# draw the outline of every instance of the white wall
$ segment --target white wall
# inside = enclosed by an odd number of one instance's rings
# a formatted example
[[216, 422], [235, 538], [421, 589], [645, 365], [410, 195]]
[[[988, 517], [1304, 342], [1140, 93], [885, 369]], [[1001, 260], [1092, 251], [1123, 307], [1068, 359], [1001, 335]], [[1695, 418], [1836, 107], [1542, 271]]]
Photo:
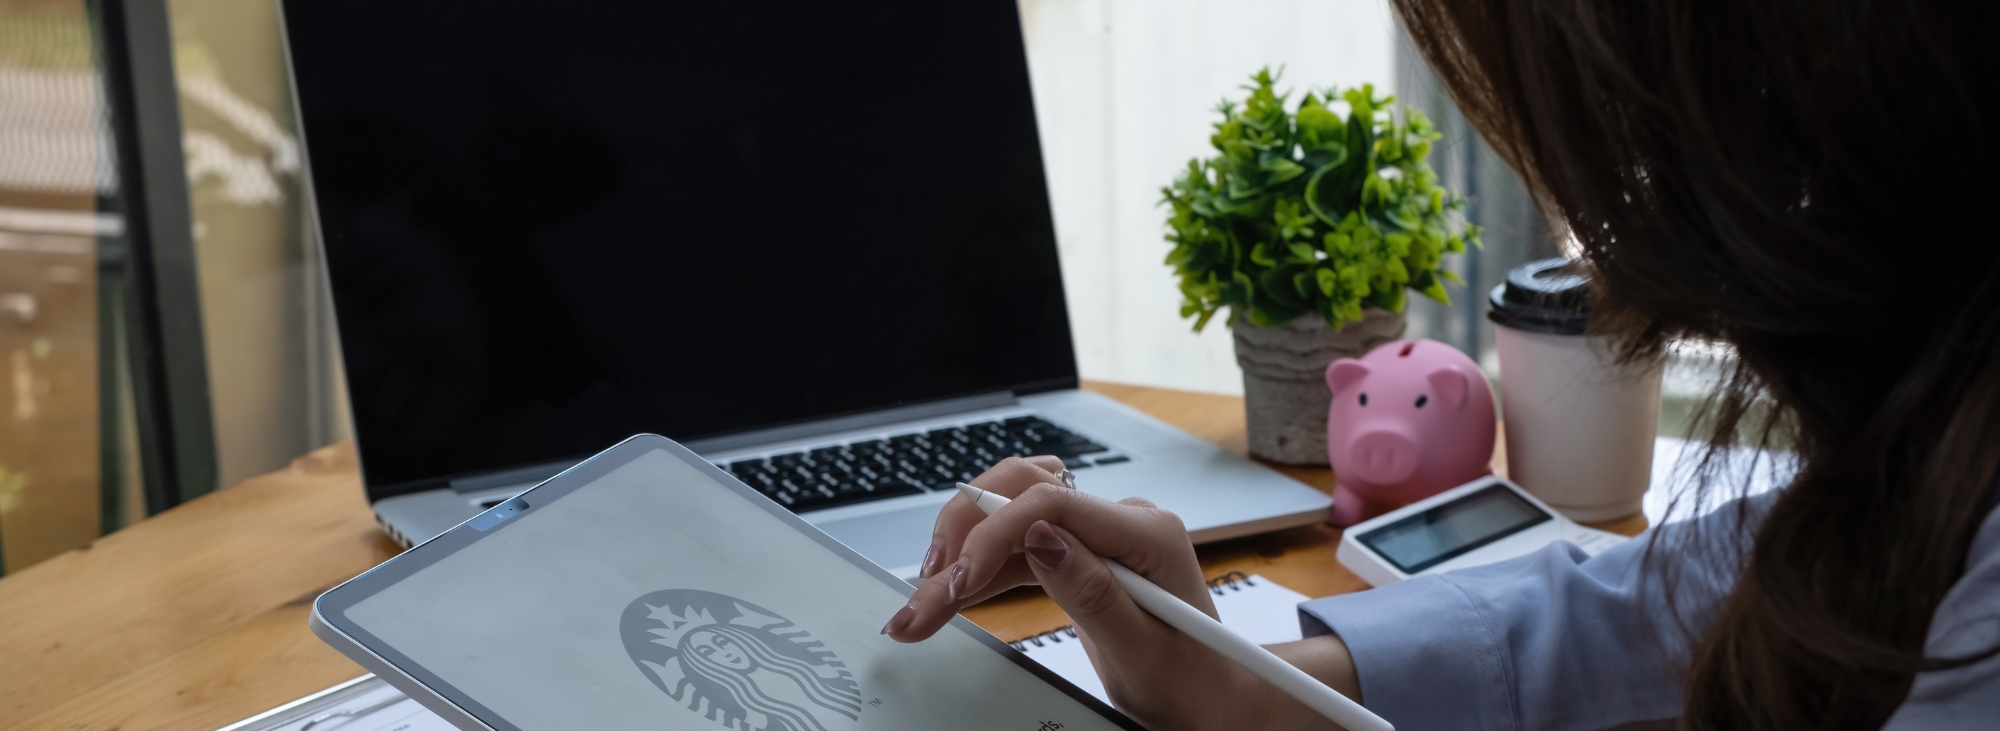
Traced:
[[1228, 328], [1218, 320], [1197, 336], [1178, 314], [1180, 297], [1172, 271], [1161, 262], [1170, 248], [1163, 238], [1166, 210], [1159, 206], [1160, 191], [1193, 157], [1213, 154], [1207, 141], [1220, 99], [1243, 97], [1239, 88], [1260, 66], [1285, 67], [1280, 90], [1366, 83], [1393, 94], [1395, 22], [1385, 0], [1020, 0], [1072, 325], [1083, 377], [1214, 392], [1242, 393]]

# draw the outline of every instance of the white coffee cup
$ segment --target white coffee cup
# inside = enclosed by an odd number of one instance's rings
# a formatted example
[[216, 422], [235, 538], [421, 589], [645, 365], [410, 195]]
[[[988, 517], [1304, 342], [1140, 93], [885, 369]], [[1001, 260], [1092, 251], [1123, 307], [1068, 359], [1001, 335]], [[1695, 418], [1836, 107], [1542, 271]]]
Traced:
[[1650, 480], [1659, 411], [1663, 362], [1620, 364], [1610, 338], [1584, 334], [1589, 317], [1588, 280], [1573, 263], [1561, 258], [1536, 261], [1514, 269], [1489, 297], [1489, 317], [1495, 324], [1508, 477], [1574, 521], [1591, 522], [1615, 520], [1638, 514]]

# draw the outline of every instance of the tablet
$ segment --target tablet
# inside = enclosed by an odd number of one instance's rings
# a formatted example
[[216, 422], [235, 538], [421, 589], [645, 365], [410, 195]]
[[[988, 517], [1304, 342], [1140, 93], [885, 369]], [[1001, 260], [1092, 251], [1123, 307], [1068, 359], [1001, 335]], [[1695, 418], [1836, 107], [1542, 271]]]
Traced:
[[878, 633], [884, 621], [903, 604], [913, 588], [679, 445], [660, 436], [635, 437], [319, 596], [310, 623], [318, 636], [460, 728], [531, 731], [650, 729], [793, 731], [872, 729], [1024, 731], [1138, 729], [1138, 725], [972, 624], [958, 617], [930, 640], [906, 646]]

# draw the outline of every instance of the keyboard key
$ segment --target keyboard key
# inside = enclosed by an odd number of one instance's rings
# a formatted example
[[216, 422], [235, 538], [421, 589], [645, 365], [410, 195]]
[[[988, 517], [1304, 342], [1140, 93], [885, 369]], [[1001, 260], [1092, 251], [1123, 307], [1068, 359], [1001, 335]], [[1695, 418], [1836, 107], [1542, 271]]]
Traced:
[[1101, 457], [1095, 460], [1096, 465], [1101, 466], [1129, 462], [1131, 458], [1121, 455], [1113, 455], [1111, 456]]
[[900, 496], [921, 494], [925, 491], [917, 486], [906, 485], [882, 484], [851, 489], [830, 489], [828, 494], [817, 495], [796, 509], [816, 509]]
[[1079, 436], [1071, 435], [1058, 443], [1043, 445], [1050, 454], [1066, 457], [1089, 454], [1106, 451], [1109, 449]]
[[1029, 430], [1035, 430], [1046, 431], [1059, 428], [1045, 420], [1035, 417], [1028, 417], [1024, 420], [1005, 424], [1009, 430], [1017, 432]]

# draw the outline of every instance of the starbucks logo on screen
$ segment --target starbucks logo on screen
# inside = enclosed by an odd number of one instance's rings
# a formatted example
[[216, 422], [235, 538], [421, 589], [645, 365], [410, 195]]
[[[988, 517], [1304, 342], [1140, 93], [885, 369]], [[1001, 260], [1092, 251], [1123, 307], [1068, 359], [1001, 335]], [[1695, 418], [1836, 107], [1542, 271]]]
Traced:
[[839, 659], [804, 628], [761, 607], [730, 596], [698, 590], [672, 589], [648, 593], [632, 601], [622, 613], [619, 632], [636, 667], [664, 692], [691, 711], [728, 728], [743, 731], [829, 731], [850, 727], [859, 717], [863, 703], [857, 682]]

